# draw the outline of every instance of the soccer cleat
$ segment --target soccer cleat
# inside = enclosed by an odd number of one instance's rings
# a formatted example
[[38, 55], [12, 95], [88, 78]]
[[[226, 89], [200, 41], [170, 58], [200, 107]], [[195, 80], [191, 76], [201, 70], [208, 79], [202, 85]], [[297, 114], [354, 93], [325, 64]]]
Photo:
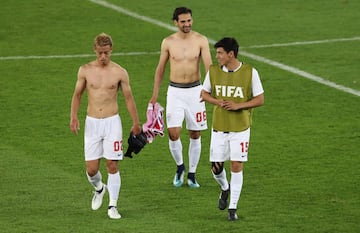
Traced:
[[114, 206], [109, 206], [108, 211], [108, 216], [112, 219], [120, 219], [121, 217], [121, 216], [118, 212], [117, 208]]
[[187, 179], [188, 186], [191, 188], [199, 188], [200, 186], [194, 178], [194, 182], [192, 179]]
[[101, 207], [103, 199], [103, 197], [106, 191], [106, 186], [107, 185], [103, 184], [103, 187], [100, 192], [98, 191], [94, 191], [94, 195], [92, 201], [92, 209], [95, 210], [99, 209]]
[[221, 211], [222, 210], [226, 209], [228, 202], [228, 198], [230, 190], [231, 189], [229, 189], [224, 191], [222, 190], [219, 197], [218, 207]]
[[181, 187], [184, 181], [184, 178], [185, 170], [182, 170], [180, 174], [176, 172], [176, 173], [173, 180], [173, 185], [176, 187]]
[[228, 209], [228, 220], [230, 221], [234, 221], [238, 220], [238, 217], [236, 213], [236, 209]]

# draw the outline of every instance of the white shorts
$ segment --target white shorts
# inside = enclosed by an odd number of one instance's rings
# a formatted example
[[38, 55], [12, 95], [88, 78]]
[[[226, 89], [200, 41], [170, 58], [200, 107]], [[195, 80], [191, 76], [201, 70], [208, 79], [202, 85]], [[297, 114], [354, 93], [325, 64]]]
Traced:
[[241, 132], [217, 132], [213, 130], [211, 134], [210, 153], [210, 162], [222, 162], [230, 160], [231, 161], [237, 161], [246, 162], [248, 159], [248, 153], [250, 134], [250, 127], [246, 130]]
[[187, 88], [181, 88], [169, 86], [167, 92], [166, 116], [167, 124], [167, 128], [182, 127], [183, 122], [185, 118], [186, 124], [186, 129], [191, 130], [198, 131], [207, 129], [206, 110], [205, 106], [205, 102], [200, 102], [200, 95], [202, 88], [201, 84], [195, 87]]
[[123, 160], [122, 130], [122, 126], [121, 119], [119, 115], [115, 115], [110, 117], [100, 119], [87, 116], [85, 122], [84, 142], [85, 160], [86, 161], [96, 160], [101, 158], [105, 158], [108, 160]]

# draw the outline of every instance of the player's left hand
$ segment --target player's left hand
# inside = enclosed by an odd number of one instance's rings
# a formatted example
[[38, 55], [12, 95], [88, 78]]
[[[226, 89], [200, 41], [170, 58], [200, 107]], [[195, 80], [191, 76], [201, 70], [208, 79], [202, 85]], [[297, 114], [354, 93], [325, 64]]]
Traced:
[[130, 134], [128, 140], [128, 148], [124, 156], [132, 158], [133, 156], [131, 155], [133, 151], [136, 154], [138, 154], [143, 148], [147, 143], [147, 138], [145, 134], [141, 131], [139, 132], [141, 133], [137, 134], [137, 135], [132, 132]]
[[142, 132], [142, 128], [141, 128], [140, 124], [135, 124], [137, 125], [133, 125], [131, 129], [131, 131], [134, 135], [138, 135]]
[[240, 108], [239, 103], [238, 103], [231, 101], [226, 100], [222, 102], [221, 105], [222, 108], [230, 111], [231, 110], [239, 110]]

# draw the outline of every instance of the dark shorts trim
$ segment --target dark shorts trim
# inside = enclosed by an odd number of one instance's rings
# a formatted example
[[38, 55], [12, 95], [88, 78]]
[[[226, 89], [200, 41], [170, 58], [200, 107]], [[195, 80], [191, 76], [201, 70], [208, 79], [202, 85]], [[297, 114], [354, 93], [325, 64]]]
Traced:
[[195, 87], [201, 85], [200, 80], [199, 80], [197, 81], [196, 81], [192, 83], [177, 83], [170, 81], [170, 84], [169, 85], [173, 87], [182, 88], [190, 88]]
[[[230, 132], [228, 131], [223, 131], [225, 132], [221, 132], [227, 134]], [[220, 132], [222, 131], [218, 131], [213, 129], [213, 132]]]

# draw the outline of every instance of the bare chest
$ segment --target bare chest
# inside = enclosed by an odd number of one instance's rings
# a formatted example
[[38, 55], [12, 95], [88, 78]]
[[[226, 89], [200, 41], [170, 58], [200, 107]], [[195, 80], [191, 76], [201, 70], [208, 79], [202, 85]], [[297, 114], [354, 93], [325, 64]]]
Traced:
[[200, 47], [198, 44], [189, 42], [190, 43], [181, 43], [175, 44], [169, 49], [170, 58], [175, 61], [189, 61], [198, 60], [200, 56], [200, 51], [201, 53]]
[[117, 90], [119, 86], [120, 82], [119, 76], [110, 71], [89, 70], [89, 71], [86, 76], [87, 85], [87, 89], [90, 90]]

